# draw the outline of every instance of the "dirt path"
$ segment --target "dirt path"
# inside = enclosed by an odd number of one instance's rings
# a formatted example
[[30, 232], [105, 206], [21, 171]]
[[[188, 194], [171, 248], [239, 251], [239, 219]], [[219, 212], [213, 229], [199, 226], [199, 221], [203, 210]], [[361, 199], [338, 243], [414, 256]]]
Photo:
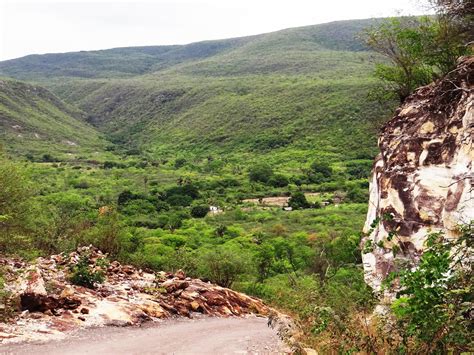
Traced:
[[199, 319], [172, 320], [151, 324], [138, 328], [113, 328], [109, 327], [83, 330], [73, 334], [65, 340], [31, 344], [0, 345], [0, 354], [45, 354], [49, 355], [62, 354], [141, 354], [281, 354], [286, 353], [283, 345], [274, 331], [267, 326], [267, 318], [252, 317], [243, 318], [208, 318], [204, 317]]
[[[289, 196], [280, 196], [278, 197], [266, 197], [259, 199], [258, 198], [252, 199], [245, 199], [241, 201], [244, 203], [248, 203], [256, 205], [264, 206], [279, 207], [284, 207], [288, 205], [288, 202], [290, 198]], [[309, 198], [320, 195], [320, 193], [305, 193], [306, 198]]]

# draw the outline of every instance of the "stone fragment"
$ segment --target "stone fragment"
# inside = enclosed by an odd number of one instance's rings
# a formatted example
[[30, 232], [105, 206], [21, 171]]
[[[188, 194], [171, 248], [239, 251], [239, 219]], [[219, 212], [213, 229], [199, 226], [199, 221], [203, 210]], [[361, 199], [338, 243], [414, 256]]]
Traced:
[[186, 279], [186, 275], [184, 271], [180, 269], [175, 273], [175, 277], [176, 277], [181, 280], [182, 280]]

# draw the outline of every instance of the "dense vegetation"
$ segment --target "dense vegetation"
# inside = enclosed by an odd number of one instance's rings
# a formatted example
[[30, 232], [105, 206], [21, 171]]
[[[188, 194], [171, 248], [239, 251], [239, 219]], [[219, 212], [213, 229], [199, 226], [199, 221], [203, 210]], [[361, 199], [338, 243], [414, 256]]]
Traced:
[[375, 73], [382, 81], [381, 88], [376, 89], [377, 96], [381, 98], [396, 95], [401, 102], [418, 87], [429, 84], [436, 79], [452, 70], [456, 67], [457, 59], [461, 56], [470, 54], [471, 50], [468, 45], [470, 36], [465, 32], [464, 25], [445, 16], [426, 17], [391, 18], [366, 30], [363, 36], [366, 44], [372, 49], [389, 59], [390, 64], [382, 63], [377, 64]]

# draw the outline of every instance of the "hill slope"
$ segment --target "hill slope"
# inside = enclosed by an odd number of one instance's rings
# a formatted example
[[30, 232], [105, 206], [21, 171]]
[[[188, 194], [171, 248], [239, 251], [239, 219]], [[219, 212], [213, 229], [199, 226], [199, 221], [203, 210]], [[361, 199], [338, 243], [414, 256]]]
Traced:
[[235, 50], [243, 49], [244, 51], [262, 52], [276, 50], [285, 56], [284, 47], [288, 46], [305, 50], [329, 50], [360, 51], [365, 49], [353, 38], [363, 29], [377, 20], [368, 20], [342, 21], [319, 25], [296, 28], [270, 33], [246, 37], [193, 43], [185, 45], [157, 46], [119, 48], [105, 50], [39, 55], [31, 55], [17, 59], [0, 62], [0, 74], [26, 80], [39, 80], [56, 77], [105, 78], [109, 77], [127, 77], [164, 70], [179, 64], [193, 62], [225, 54], [230, 54]]
[[47, 153], [56, 154], [73, 154], [103, 149], [105, 141], [94, 128], [83, 121], [85, 114], [73, 107], [63, 102], [50, 92], [42, 87], [8, 79], [0, 79], [0, 141], [5, 142], [6, 148], [16, 154], [43, 154]]
[[115, 142], [159, 156], [193, 155], [203, 157], [225, 153], [228, 159], [232, 154], [258, 160], [266, 152], [276, 162], [306, 161], [309, 152], [333, 156], [334, 160], [372, 156], [376, 151], [375, 128], [386, 113], [375, 103], [362, 99], [376, 83], [371, 78], [373, 53], [366, 51], [356, 39], [357, 33], [377, 20], [356, 20], [297, 28], [243, 38], [202, 42], [181, 46], [136, 47], [100, 51], [32, 56], [0, 63], [0, 72], [17, 77], [38, 80], [66, 101], [77, 106], [89, 114], [88, 120]]

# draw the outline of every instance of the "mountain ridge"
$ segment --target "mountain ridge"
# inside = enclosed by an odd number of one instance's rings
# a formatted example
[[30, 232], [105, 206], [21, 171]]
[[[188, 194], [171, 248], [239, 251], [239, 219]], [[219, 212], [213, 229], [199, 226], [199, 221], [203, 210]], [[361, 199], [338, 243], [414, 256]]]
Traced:
[[[83, 51], [60, 53], [34, 54], [0, 62], [0, 74], [24, 80], [38, 79], [42, 77], [58, 77], [58, 72], [67, 77], [82, 77], [95, 78], [120, 76], [124, 77], [143, 74], [156, 69], [160, 70], [192, 59], [209, 57], [229, 49], [237, 49], [244, 45], [271, 37], [297, 36], [306, 36], [306, 40], [312, 40], [320, 43], [325, 49], [360, 51], [366, 50], [362, 45], [354, 40], [354, 35], [379, 19], [364, 19], [358, 20], [335, 21], [329, 23], [298, 27], [249, 36], [197, 42], [181, 45], [122, 47], [91, 51]], [[102, 66], [103, 73], [92, 74], [86, 70], [92, 66]], [[103, 58], [103, 54], [110, 54], [113, 63], [108, 63], [107, 58]], [[68, 64], [68, 68], [62, 68], [60, 63]], [[134, 63], [134, 68], [130, 65], [130, 61]], [[335, 36], [339, 39], [334, 41]], [[78, 58], [75, 62], [73, 57]]]

